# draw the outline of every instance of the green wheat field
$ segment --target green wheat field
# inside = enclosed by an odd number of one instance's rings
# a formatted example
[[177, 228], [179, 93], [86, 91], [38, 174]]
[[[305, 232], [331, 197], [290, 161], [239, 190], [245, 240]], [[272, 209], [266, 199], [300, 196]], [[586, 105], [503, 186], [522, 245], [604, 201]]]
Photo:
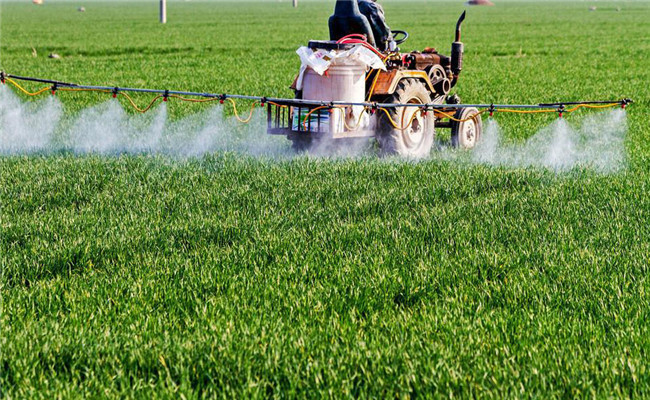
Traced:
[[[581, 165], [564, 172], [533, 166], [491, 166], [468, 162], [465, 154], [446, 158], [436, 150], [429, 160], [410, 161], [366, 155], [352, 158], [255, 156], [234, 151], [214, 151], [195, 158], [144, 154], [79, 154], [63, 151], [0, 156], [0, 398], [430, 398], [633, 398], [650, 396], [650, 40], [650, 2], [619, 1], [577, 2], [498, 2], [495, 7], [469, 8], [462, 36], [466, 47], [464, 71], [455, 90], [466, 103], [527, 103], [632, 98], [636, 102], [627, 110], [624, 167], [606, 174]], [[310, 39], [326, 39], [334, 2], [302, 1], [296, 10], [288, 2], [169, 2], [167, 25], [157, 23], [158, 2], [46, 1], [42, 7], [28, 1], [0, 3], [0, 70], [81, 83], [292, 97], [289, 87], [300, 65], [295, 50]], [[390, 26], [412, 34], [402, 51], [433, 46], [448, 54], [457, 16], [465, 9], [462, 1], [383, 1]], [[506, 142], [519, 144], [555, 120], [555, 115], [520, 116], [496, 114]], [[67, 116], [108, 101], [106, 94], [58, 93]], [[216, 106], [171, 101], [167, 104], [170, 120], [179, 120]], [[583, 110], [566, 117], [575, 126], [599, 111]], [[137, 104], [146, 104], [150, 96], [136, 95]], [[26, 103], [44, 101], [25, 97], [12, 89]]]

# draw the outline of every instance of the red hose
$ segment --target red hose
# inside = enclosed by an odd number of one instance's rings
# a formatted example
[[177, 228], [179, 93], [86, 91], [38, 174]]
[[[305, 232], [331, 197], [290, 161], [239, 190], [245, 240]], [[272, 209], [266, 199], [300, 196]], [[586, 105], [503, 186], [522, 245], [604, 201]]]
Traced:
[[375, 46], [370, 45], [367, 41], [363, 40], [349, 38], [347, 39], [344, 38], [339, 41], [339, 43], [360, 44], [372, 51], [376, 54], [381, 58], [385, 57], [374, 47]]
[[338, 40], [337, 43], [340, 43], [345, 40], [354, 37], [359, 38], [365, 41], [367, 41], [367, 37], [365, 35], [361, 34], [350, 34], [348, 35], [347, 35]]
[[355, 33], [344, 36], [336, 42], [339, 43], [361, 44], [368, 49], [372, 51], [376, 54], [381, 58], [383, 58], [383, 54], [376, 48], [368, 43], [366, 35], [360, 34], [353, 34]]

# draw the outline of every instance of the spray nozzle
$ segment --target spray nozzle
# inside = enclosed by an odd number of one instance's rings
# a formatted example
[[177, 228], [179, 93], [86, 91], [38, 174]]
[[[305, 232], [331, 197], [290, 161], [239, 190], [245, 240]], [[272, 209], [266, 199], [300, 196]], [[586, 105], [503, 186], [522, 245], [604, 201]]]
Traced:
[[6, 77], [6, 73], [4, 71], [0, 71], [0, 82], [3, 84], [5, 84]]
[[166, 102], [168, 101], [169, 95], [169, 90], [165, 90], [163, 96], [163, 101]]
[[371, 109], [370, 110], [371, 115], [374, 115], [378, 109], [378, 106], [376, 102], [375, 101], [372, 105]]
[[224, 93], [225, 94], [221, 94], [219, 97], [220, 101], [219, 99], [220, 104], [224, 104], [224, 102], [227, 97], [228, 96]]
[[494, 113], [496, 110], [496, 109], [493, 103], [492, 103], [488, 109], [489, 115], [489, 117], [493, 117]]
[[115, 98], [116, 98], [119, 92], [119, 88], [118, 87], [114, 87], [112, 91], [112, 97]]
[[557, 110], [558, 113], [558, 117], [561, 118], [563, 117], [563, 113], [565, 112], [565, 107], [563, 104], [559, 106]]
[[627, 98], [626, 98], [621, 101], [621, 107], [622, 109], [626, 109], [627, 106], [633, 102], [631, 99]]
[[260, 107], [264, 107], [267, 101], [267, 98], [266, 97], [262, 97], [260, 100]]
[[428, 108], [425, 106], [420, 109], [422, 111], [420, 111], [422, 116], [425, 117], [426, 117], [428, 112]]
[[51, 88], [51, 94], [54, 95], [55, 95], [58, 88], [57, 84], [55, 83], [54, 83]]

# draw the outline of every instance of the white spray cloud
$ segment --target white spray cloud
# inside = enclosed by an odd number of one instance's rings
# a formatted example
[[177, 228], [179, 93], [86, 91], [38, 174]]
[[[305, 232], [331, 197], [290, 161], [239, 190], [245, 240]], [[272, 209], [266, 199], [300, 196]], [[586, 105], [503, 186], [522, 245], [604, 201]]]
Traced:
[[308, 155], [315, 157], [353, 158], [373, 154], [372, 142], [364, 138], [352, 138], [343, 140], [337, 139], [324, 139], [313, 141], [308, 148]]
[[[265, 109], [259, 108], [255, 110], [249, 124], [242, 124], [223, 114], [223, 106], [218, 105], [199, 113], [174, 121], [168, 118], [167, 103], [162, 103], [149, 113], [134, 115], [127, 113], [117, 100], [111, 100], [86, 109], [74, 117], [66, 116], [60, 103], [55, 96], [36, 102], [23, 102], [3, 85], [0, 89], [0, 154], [21, 154], [71, 151], [80, 154], [94, 153], [99, 154], [143, 153], [160, 154], [183, 157], [195, 157], [215, 151], [231, 151], [256, 156], [286, 157], [297, 154], [290, 149], [290, 142], [281, 136], [266, 135]], [[468, 153], [445, 150], [434, 152], [433, 157], [470, 159], [473, 163], [517, 167], [535, 166], [560, 171], [583, 165], [605, 173], [617, 171], [626, 166], [624, 141], [627, 128], [625, 110], [589, 114], [578, 128], [574, 128], [563, 119], [557, 120], [522, 143], [506, 142], [503, 132], [496, 121], [491, 119], [484, 121], [483, 135], [476, 148]], [[310, 155], [318, 157], [355, 157], [374, 153], [372, 142], [365, 140], [339, 142], [341, 141], [315, 141], [310, 149]]]
[[21, 154], [39, 152], [47, 150], [53, 137], [58, 122], [64, 113], [60, 102], [53, 96], [44, 101], [32, 103], [22, 103], [12, 92], [2, 85], [0, 89], [0, 154]]
[[261, 107], [255, 110], [249, 124], [242, 124], [223, 114], [223, 107], [217, 106], [200, 113], [175, 121], [168, 119], [166, 103], [161, 104], [149, 113], [141, 115], [132, 115], [126, 112], [117, 100], [111, 100], [83, 110], [71, 119], [65, 116], [60, 102], [54, 97], [34, 102], [23, 102], [4, 86], [0, 89], [0, 154], [21, 154], [37, 152], [71, 151], [80, 154], [94, 153], [99, 154], [142, 153], [163, 154], [185, 157], [200, 156], [208, 152], [220, 151], [232, 151], [259, 156], [263, 155], [276, 156], [289, 154], [289, 143], [285, 138], [266, 135], [265, 120]]
[[483, 164], [517, 167], [525, 167], [536, 166], [561, 171], [577, 167], [588, 167], [604, 173], [615, 172], [625, 167], [626, 160], [624, 142], [627, 129], [625, 110], [615, 110], [588, 115], [578, 128], [574, 128], [565, 119], [559, 119], [541, 130], [523, 143], [504, 144], [503, 132], [497, 122], [491, 119], [484, 122], [483, 136], [471, 156], [473, 162]]

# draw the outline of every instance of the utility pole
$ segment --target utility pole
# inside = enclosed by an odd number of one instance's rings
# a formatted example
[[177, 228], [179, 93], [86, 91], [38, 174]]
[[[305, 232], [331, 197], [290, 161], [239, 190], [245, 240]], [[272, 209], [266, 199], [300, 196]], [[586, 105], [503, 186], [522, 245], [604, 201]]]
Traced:
[[[165, 24], [167, 21], [167, 14], [166, 5], [167, 1], [165, 0], [160, 0], [160, 23]], [[295, 1], [297, 0], [293, 0]]]
[[298, 7], [298, 0], [293, 0], [293, 7], [296, 8]]

